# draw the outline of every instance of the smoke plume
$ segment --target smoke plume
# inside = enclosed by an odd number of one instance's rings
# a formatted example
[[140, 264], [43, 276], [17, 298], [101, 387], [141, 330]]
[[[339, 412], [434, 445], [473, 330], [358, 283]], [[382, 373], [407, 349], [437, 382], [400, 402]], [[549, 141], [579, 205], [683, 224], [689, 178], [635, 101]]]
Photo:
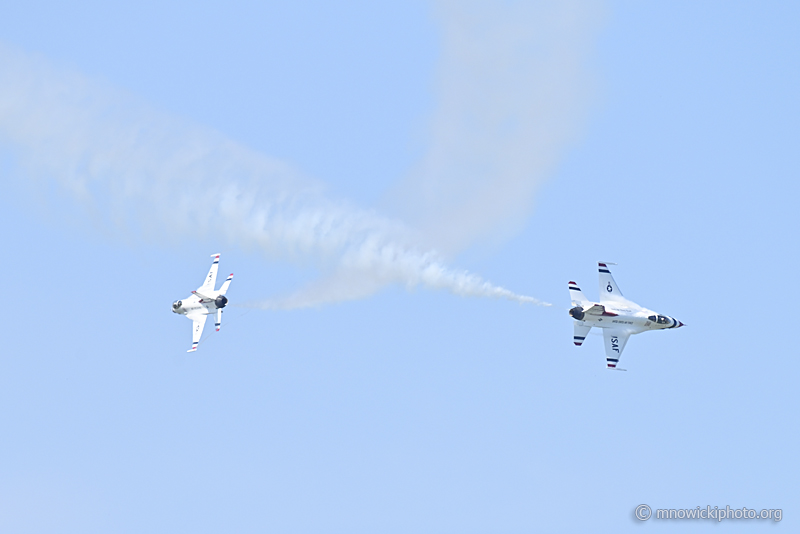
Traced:
[[219, 133], [155, 110], [124, 91], [53, 65], [43, 59], [0, 45], [0, 141], [18, 158], [26, 177], [47, 184], [54, 182], [100, 224], [152, 241], [191, 238], [259, 250], [269, 258], [307, 262], [320, 266], [323, 277], [291, 296], [252, 305], [275, 308], [296, 308], [365, 297], [389, 284], [445, 289], [458, 295], [501, 298], [546, 305], [485, 281], [477, 275], [447, 267], [449, 258], [475, 241], [519, 223], [530, 211], [535, 191], [577, 131], [585, 102], [583, 61], [596, 14], [581, 3], [561, 2], [548, 6], [523, 2], [465, 2], [449, 0], [436, 4], [444, 33], [437, 85], [439, 106], [431, 121], [429, 151], [408, 179], [394, 188], [392, 204], [406, 206], [397, 212], [408, 224], [327, 196], [323, 185], [299, 174], [289, 165], [232, 142]]
[[429, 242], [439, 250], [453, 255], [478, 241], [515, 231], [529, 216], [537, 191], [581, 131], [595, 83], [587, 66], [593, 42], [603, 17], [600, 3], [572, 0], [555, 2], [440, 0], [435, 11], [442, 28], [442, 48], [435, 83], [438, 104], [429, 126], [426, 156], [402, 184], [395, 189], [392, 201], [402, 199], [401, 218], [425, 229]]
[[389, 283], [449, 290], [457, 295], [507, 298], [521, 302], [539, 302], [491, 284], [475, 275], [447, 268], [436, 251], [416, 248], [412, 231], [399, 222], [327, 197], [322, 186], [297, 174], [290, 166], [238, 145], [215, 132], [159, 113], [123, 92], [71, 72], [51, 66], [45, 60], [0, 47], [0, 141], [17, 153], [27, 177], [56, 182], [92, 216], [127, 232], [135, 232], [148, 241], [178, 238], [214, 239], [245, 248], [257, 248], [271, 258], [316, 261], [333, 274], [290, 297], [259, 304], [265, 307], [296, 308], [368, 296]]

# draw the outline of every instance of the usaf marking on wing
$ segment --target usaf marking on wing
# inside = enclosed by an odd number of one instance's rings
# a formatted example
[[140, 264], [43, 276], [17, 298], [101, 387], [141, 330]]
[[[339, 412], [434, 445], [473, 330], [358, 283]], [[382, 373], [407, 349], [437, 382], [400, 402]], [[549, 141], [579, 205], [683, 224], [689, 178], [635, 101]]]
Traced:
[[581, 346], [592, 327], [598, 327], [603, 329], [605, 344], [607, 369], [620, 370], [617, 366], [622, 352], [630, 335], [652, 330], [660, 330], [683, 327], [683, 323], [671, 317], [658, 314], [624, 298], [608, 268], [608, 263], [598, 262], [599, 275], [600, 303], [587, 300], [575, 282], [569, 281], [569, 290], [573, 308], [569, 310], [569, 315], [574, 318], [574, 345]]
[[226, 294], [232, 279], [233, 273], [225, 280], [219, 290], [214, 290], [219, 264], [219, 254], [212, 254], [214, 260], [203, 285], [196, 290], [192, 291], [192, 295], [183, 300], [179, 300], [173, 303], [172, 312], [184, 315], [193, 321], [193, 340], [192, 347], [187, 352], [196, 352], [203, 331], [207, 316], [211, 314], [216, 314], [215, 330], [220, 331], [223, 308], [227, 305], [228, 301]]

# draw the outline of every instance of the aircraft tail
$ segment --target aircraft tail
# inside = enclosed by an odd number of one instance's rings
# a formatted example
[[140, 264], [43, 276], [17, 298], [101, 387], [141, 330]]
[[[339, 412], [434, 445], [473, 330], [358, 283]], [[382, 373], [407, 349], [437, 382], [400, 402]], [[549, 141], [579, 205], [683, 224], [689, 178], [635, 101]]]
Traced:
[[573, 341], [576, 346], [581, 346], [592, 327], [588, 326], [581, 325], [574, 321], [574, 334]]
[[228, 289], [233, 277], [233, 273], [231, 273], [228, 277], [223, 283], [219, 291], [220, 296], [221, 295], [225, 295]]
[[583, 307], [586, 305], [591, 303], [584, 295], [578, 286], [574, 281], [569, 281], [569, 291], [571, 299], [573, 306], [579, 306]]

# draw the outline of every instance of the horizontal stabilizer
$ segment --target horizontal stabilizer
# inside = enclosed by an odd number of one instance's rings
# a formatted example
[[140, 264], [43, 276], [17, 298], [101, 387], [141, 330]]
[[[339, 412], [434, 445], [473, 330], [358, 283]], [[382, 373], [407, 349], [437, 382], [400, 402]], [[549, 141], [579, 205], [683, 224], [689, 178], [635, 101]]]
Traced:
[[590, 326], [585, 326], [574, 322], [574, 332], [573, 341], [576, 346], [581, 346], [592, 327]]

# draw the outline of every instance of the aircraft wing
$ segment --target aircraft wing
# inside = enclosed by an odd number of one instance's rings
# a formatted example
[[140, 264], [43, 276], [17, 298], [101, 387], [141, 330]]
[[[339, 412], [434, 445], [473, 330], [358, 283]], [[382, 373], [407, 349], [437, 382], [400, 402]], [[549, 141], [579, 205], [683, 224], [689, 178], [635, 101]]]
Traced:
[[609, 303], [614, 303], [629, 302], [623, 296], [612, 275], [606, 263], [600, 262], [598, 263], [599, 279], [599, 287], [600, 301], [602, 304]]
[[616, 369], [621, 355], [631, 333], [621, 329], [603, 328], [606, 356], [607, 369]]
[[197, 290], [198, 292], [205, 291], [214, 291], [215, 284], [218, 270], [219, 266], [219, 254], [215, 254], [211, 256], [215, 259], [214, 260], [206, 278], [202, 286]]
[[192, 348], [186, 352], [192, 352], [196, 351], [202, 334], [207, 317], [207, 315], [201, 314], [186, 315], [193, 321], [193, 339]]

